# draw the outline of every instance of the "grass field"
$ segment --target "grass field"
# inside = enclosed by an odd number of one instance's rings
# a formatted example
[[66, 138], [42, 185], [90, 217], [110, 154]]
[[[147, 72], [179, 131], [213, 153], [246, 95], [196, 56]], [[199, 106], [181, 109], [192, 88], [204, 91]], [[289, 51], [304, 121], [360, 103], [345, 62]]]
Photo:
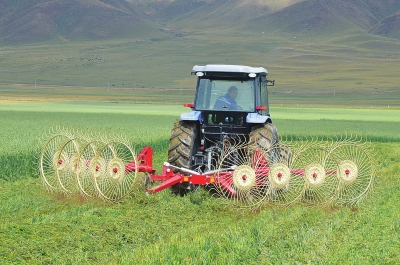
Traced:
[[268, 78], [276, 81], [276, 87], [270, 87], [270, 102], [271, 106], [365, 108], [400, 108], [400, 96], [398, 66], [400, 61], [399, 40], [380, 37], [362, 32], [345, 32], [340, 35], [324, 35], [320, 36], [288, 33], [272, 34], [265, 32], [255, 33], [241, 29], [233, 32], [218, 29], [211, 31], [194, 31], [182, 38], [140, 39], [125, 39], [102, 41], [78, 42], [60, 42], [25, 45], [0, 46], [0, 102], [41, 101], [93, 101], [143, 103], [178, 104], [192, 101], [196, 82], [196, 77], [190, 75], [193, 65], [212, 64], [236, 64], [265, 67], [269, 73]]
[[181, 112], [189, 111], [180, 105], [149, 105], [141, 104], [85, 102], [50, 102], [46, 103], [18, 103], [0, 104], [0, 164], [2, 168], [0, 179], [0, 256], [3, 264], [241, 264], [398, 264], [400, 260], [398, 249], [400, 228], [399, 174], [400, 166], [399, 110], [385, 109], [353, 109], [282, 107], [271, 107], [271, 114], [282, 137], [329, 136], [348, 134], [361, 135], [371, 140], [378, 162], [374, 192], [359, 207], [331, 209], [293, 207], [285, 210], [265, 209], [258, 213], [240, 212], [225, 206], [202, 191], [182, 198], [171, 195], [167, 190], [147, 197], [141, 193], [116, 205], [93, 201], [83, 201], [79, 198], [66, 199], [59, 195], [47, 193], [38, 178], [37, 161], [42, 136], [50, 126], [60, 126], [105, 132], [112, 131], [127, 137], [131, 143], [139, 148], [145, 145], [153, 145], [155, 152], [155, 166], [158, 170], [166, 159], [169, 134], [173, 123]]
[[[124, 103], [152, 104], [175, 105], [181, 105], [188, 102], [193, 102], [195, 90], [195, 84], [190, 88], [172, 88], [168, 89], [162, 88], [123, 88], [58, 86], [50, 85], [50, 86], [22, 84], [0, 84], [0, 102], [4, 103], [11, 102], [25, 102], [72, 101], [70, 102], [79, 101]], [[304, 89], [282, 90], [278, 85], [269, 89], [270, 106], [301, 107], [322, 107], [361, 108], [400, 109], [400, 92], [397, 90], [388, 91], [370, 90], [342, 90], [336, 89], [320, 91], [313, 89]]]
[[[0, 140], [2, 152], [0, 155], [3, 166], [1, 179], [12, 179], [32, 175], [35, 166], [31, 163], [37, 158], [38, 150], [42, 137], [49, 128], [57, 126], [98, 131], [108, 131], [117, 132], [128, 138], [132, 144], [137, 145], [139, 149], [145, 145], [152, 145], [160, 156], [156, 156], [160, 166], [166, 159], [166, 151], [173, 122], [177, 120], [180, 114], [191, 110], [180, 105], [161, 105], [114, 103], [84, 102], [49, 102], [47, 103], [36, 103], [0, 104], [0, 121], [4, 129], [0, 131]], [[270, 112], [273, 122], [277, 125], [279, 133], [282, 137], [300, 138], [305, 136], [314, 137], [321, 136], [328, 137], [333, 135], [340, 136], [344, 135], [362, 137], [377, 142], [396, 142], [400, 141], [398, 130], [400, 126], [400, 111], [393, 109], [347, 109], [325, 108], [302, 108], [272, 107]], [[20, 139], [24, 139], [23, 145]], [[25, 166], [19, 166], [25, 162]]]
[[[1, 45], [0, 53], [0, 264], [363, 264], [400, 264], [400, 133], [400, 77], [398, 73], [400, 62], [400, 45], [399, 40], [372, 35], [363, 30], [346, 29], [333, 35], [329, 32], [301, 33], [272, 32], [260, 22], [250, 30], [239, 23], [230, 29], [219, 28], [206, 30], [202, 21], [180, 37], [141, 38], [83, 42], [72, 42], [62, 39], [52, 42], [23, 45]], [[297, 206], [286, 209], [266, 208], [259, 212], [241, 212], [222, 204], [203, 190], [185, 197], [172, 196], [168, 190], [146, 197], [143, 191], [119, 204], [83, 200], [79, 197], [67, 198], [46, 192], [39, 179], [38, 160], [44, 136], [52, 126], [123, 135], [139, 150], [147, 144], [155, 150], [154, 167], [159, 171], [166, 160], [171, 127], [182, 112], [188, 112], [181, 103], [193, 101], [196, 78], [189, 73], [195, 64], [236, 64], [265, 67], [269, 73], [268, 78], [276, 80], [276, 85], [269, 88], [270, 112], [281, 136], [289, 139], [344, 136], [371, 140], [377, 162], [377, 176], [372, 194], [357, 207], [328, 209]]]

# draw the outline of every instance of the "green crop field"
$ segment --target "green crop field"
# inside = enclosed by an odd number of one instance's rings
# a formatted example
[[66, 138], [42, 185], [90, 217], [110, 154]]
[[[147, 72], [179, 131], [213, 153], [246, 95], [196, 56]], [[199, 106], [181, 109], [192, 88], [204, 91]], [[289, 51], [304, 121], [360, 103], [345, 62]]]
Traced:
[[293, 138], [350, 135], [370, 139], [377, 162], [377, 174], [373, 193], [357, 207], [331, 209], [294, 207], [283, 210], [268, 207], [260, 212], [241, 212], [226, 206], [202, 190], [185, 197], [174, 196], [167, 190], [146, 197], [143, 191], [119, 204], [112, 204], [96, 201], [85, 201], [78, 197], [68, 198], [48, 193], [43, 187], [39, 178], [37, 163], [44, 134], [51, 126], [95, 131], [102, 133], [112, 132], [125, 136], [138, 150], [145, 145], [153, 146], [155, 152], [154, 165], [159, 171], [166, 157], [170, 132], [173, 123], [181, 113], [189, 110], [178, 104], [168, 105], [98, 102], [53, 102], [41, 103], [30, 102], [26, 103], [0, 103], [0, 202], [0, 255], [2, 264], [243, 264], [400, 264], [399, 246], [400, 220], [399, 182], [400, 163], [400, 137], [398, 133], [400, 126], [400, 111], [393, 109], [364, 109], [289, 107], [271, 107], [271, 114], [281, 136]]

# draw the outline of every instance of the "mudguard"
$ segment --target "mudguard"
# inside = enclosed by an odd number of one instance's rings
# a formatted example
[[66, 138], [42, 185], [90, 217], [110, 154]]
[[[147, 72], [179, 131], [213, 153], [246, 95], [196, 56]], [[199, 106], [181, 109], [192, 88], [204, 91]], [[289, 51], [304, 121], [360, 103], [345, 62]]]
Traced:
[[192, 111], [188, 113], [182, 113], [180, 116], [180, 120], [183, 121], [199, 121], [201, 124], [202, 114], [200, 111]]
[[270, 117], [271, 116], [267, 116], [261, 115], [257, 113], [248, 113], [247, 117], [246, 118], [246, 122], [249, 123], [253, 123], [262, 124], [266, 122], [267, 120], [271, 120]]

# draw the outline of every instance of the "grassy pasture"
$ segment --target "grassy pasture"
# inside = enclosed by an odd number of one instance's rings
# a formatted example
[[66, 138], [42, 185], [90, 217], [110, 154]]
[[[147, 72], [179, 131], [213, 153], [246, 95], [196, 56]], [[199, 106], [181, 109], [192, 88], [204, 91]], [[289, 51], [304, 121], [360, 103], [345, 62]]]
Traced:
[[[0, 84], [0, 102], [36, 102], [59, 101], [86, 101], [99, 102], [128, 103], [180, 105], [186, 102], [193, 102], [195, 83], [192, 88], [142, 88], [88, 87], [48, 86], [39, 86], [19, 84]], [[341, 90], [333, 89], [330, 91], [316, 91], [311, 89], [295, 90], [281, 90], [278, 85], [275, 87], [270, 87], [269, 96], [271, 106], [310, 107], [331, 107], [354, 108], [375, 108], [400, 109], [400, 93], [396, 91], [362, 90]]]
[[179, 105], [164, 105], [158, 106], [142, 104], [79, 102], [0, 104], [0, 145], [1, 149], [0, 164], [2, 168], [0, 180], [0, 256], [3, 264], [231, 264], [245, 263], [252, 264], [395, 264], [400, 263], [400, 256], [398, 252], [400, 227], [399, 198], [400, 145], [398, 131], [400, 120], [399, 110], [308, 108], [272, 108], [271, 113], [281, 135], [299, 137], [304, 136], [331, 136], [346, 133], [361, 134], [371, 139], [378, 158], [378, 173], [374, 191], [358, 208], [327, 209], [295, 207], [284, 210], [266, 209], [258, 213], [244, 213], [221, 205], [219, 201], [202, 192], [182, 198], [173, 196], [166, 191], [146, 197], [140, 193], [115, 206], [93, 201], [84, 202], [79, 198], [66, 199], [54, 194], [48, 194], [40, 183], [35, 163], [39, 153], [40, 138], [48, 127], [55, 126], [82, 128], [104, 132], [114, 131], [128, 137], [129, 141], [137, 146], [150, 145], [155, 149], [155, 166], [159, 168], [165, 159], [171, 125], [181, 113], [188, 110]]
[[181, 38], [138, 39], [124, 39], [104, 41], [78, 42], [60, 42], [26, 45], [0, 46], [0, 99], [8, 101], [88, 101], [100, 101], [144, 103], [156, 102], [170, 104], [192, 101], [196, 78], [190, 75], [193, 64], [240, 64], [265, 67], [269, 72], [269, 78], [276, 80], [276, 86], [270, 88], [270, 104], [277, 106], [303, 106], [365, 108], [400, 108], [400, 96], [398, 67], [400, 60], [398, 40], [380, 37], [362, 32], [350, 32], [332, 36], [321, 36], [297, 34], [244, 31], [231, 32], [219, 29], [211, 31], [194, 31]]

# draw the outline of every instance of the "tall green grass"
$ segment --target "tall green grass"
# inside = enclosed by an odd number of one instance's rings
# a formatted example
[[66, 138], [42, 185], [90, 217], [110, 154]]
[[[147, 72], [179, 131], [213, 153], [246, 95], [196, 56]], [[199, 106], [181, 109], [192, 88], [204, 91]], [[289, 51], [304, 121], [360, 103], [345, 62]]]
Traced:
[[[357, 207], [332, 209], [293, 207], [285, 210], [265, 209], [257, 213], [241, 212], [228, 207], [202, 190], [185, 197], [175, 197], [166, 190], [148, 197], [143, 192], [136, 193], [119, 204], [112, 205], [97, 201], [85, 201], [79, 197], [66, 198], [61, 195], [47, 193], [39, 180], [36, 165], [43, 133], [51, 126], [61, 126], [105, 132], [111, 131], [125, 135], [134, 146], [151, 145], [155, 151], [154, 167], [159, 168], [165, 160], [171, 127], [181, 112], [188, 111], [180, 106], [166, 106], [100, 103], [50, 103], [46, 104], [0, 104], [0, 151], [1, 176], [0, 181], [0, 255], [2, 264], [242, 264], [396, 264], [400, 262], [398, 251], [400, 226], [399, 197], [400, 148], [396, 134], [399, 123], [395, 110], [353, 110], [349, 112], [341, 109], [275, 108], [270, 111], [281, 135], [312, 136], [341, 134], [344, 127], [367, 136], [377, 135], [376, 141], [381, 137], [392, 143], [372, 142], [378, 161], [377, 176], [372, 194]], [[383, 129], [393, 133], [386, 134]]]
[[[112, 132], [127, 138], [138, 151], [145, 145], [152, 146], [155, 151], [155, 166], [161, 168], [162, 164], [166, 159], [169, 138], [173, 123], [178, 119], [181, 113], [191, 110], [179, 105], [161, 105], [98, 103], [92, 102], [70, 102], [68, 103], [53, 103], [39, 104], [35, 103], [17, 104], [0, 104], [0, 122], [2, 126], [0, 133], [0, 164], [2, 168], [0, 179], [9, 180], [15, 180], [38, 176], [37, 163], [42, 146], [46, 140], [45, 136], [51, 127], [62, 127], [102, 133]], [[363, 138], [375, 142], [395, 142], [400, 141], [398, 130], [400, 126], [400, 114], [398, 110], [350, 109], [311, 108], [279, 108], [271, 108], [272, 121], [277, 125], [279, 134], [282, 138], [297, 139], [307, 137], [322, 137], [343, 136]]]

